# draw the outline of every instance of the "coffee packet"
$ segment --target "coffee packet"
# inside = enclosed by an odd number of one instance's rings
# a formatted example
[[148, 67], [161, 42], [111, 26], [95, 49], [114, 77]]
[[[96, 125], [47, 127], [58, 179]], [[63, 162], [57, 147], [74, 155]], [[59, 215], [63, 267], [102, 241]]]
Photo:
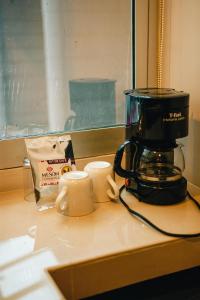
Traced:
[[72, 143], [70, 135], [66, 135], [58, 136], [53, 135], [51, 136], [45, 136], [34, 138], [26, 138], [25, 143], [27, 151], [27, 156], [30, 161], [34, 185], [34, 189], [36, 202], [38, 210], [44, 210], [49, 208], [54, 207], [56, 198], [58, 193], [58, 185], [60, 177], [65, 173], [76, 169]]

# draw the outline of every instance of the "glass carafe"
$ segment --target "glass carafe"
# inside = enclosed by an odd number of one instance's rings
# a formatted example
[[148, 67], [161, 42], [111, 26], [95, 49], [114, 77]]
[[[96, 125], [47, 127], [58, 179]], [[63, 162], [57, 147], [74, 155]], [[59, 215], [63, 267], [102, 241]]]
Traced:
[[155, 149], [144, 147], [140, 157], [138, 157], [138, 161], [136, 164], [136, 168], [135, 170], [137, 178], [145, 181], [160, 182], [170, 182], [178, 180], [182, 177], [182, 173], [185, 167], [184, 157], [182, 149], [183, 145], [181, 144], [176, 144], [175, 147], [166, 149]]

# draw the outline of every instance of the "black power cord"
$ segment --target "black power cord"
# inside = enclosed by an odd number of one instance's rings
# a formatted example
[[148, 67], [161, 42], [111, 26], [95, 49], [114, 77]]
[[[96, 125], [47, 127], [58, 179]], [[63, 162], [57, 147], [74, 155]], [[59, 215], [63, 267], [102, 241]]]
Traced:
[[[130, 208], [128, 204], [124, 201], [121, 195], [123, 190], [126, 188], [124, 184], [120, 189], [119, 196], [119, 198], [121, 202], [127, 209], [131, 214], [142, 220], [153, 228], [159, 232], [168, 236], [175, 237], [183, 238], [194, 237], [200, 237], [200, 232], [198, 233], [185, 234], [173, 233], [166, 231], [160, 228], [145, 217], [136, 211]], [[187, 196], [193, 201], [196, 206], [200, 209], [200, 205], [189, 192], [187, 192]]]

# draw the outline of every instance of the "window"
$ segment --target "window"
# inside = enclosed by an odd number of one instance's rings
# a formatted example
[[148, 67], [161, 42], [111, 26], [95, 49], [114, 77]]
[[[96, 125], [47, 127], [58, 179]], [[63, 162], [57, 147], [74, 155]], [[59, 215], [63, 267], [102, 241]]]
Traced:
[[[141, 55], [146, 49], [147, 37], [148, 1], [138, 1], [135, 8], [135, 1], [125, 0], [0, 0], [0, 6], [0, 140], [0, 154], [7, 154], [7, 145], [17, 147], [13, 161], [7, 164], [4, 159], [0, 160], [0, 168], [15, 166], [19, 166], [21, 162], [20, 154], [23, 148], [21, 140], [15, 138], [33, 135], [65, 131], [72, 132], [75, 140], [86, 143], [91, 132], [99, 132], [98, 128], [105, 128], [104, 132], [111, 136], [110, 144], [118, 136], [122, 137], [122, 129], [113, 127], [117, 125], [124, 125], [125, 110], [123, 91], [132, 87], [132, 65], [135, 61], [132, 61], [132, 34], [136, 34], [135, 24], [132, 20], [132, 10], [134, 15], [143, 14], [144, 18], [136, 18], [137, 25], [143, 24], [136, 29], [144, 32], [137, 45], [140, 49], [137, 53], [136, 62], [139, 56], [145, 58], [141, 60], [144, 67], [138, 82], [142, 82], [146, 76], [146, 55]], [[104, 149], [104, 153], [109, 153], [110, 149]], [[138, 73], [140, 68], [136, 64]], [[100, 133], [102, 138], [105, 134]], [[144, 41], [145, 46], [141, 46]]]
[[131, 87], [131, 0], [83, 0], [2, 0], [0, 4], [1, 18], [1, 101], [1, 137], [23, 136], [33, 134], [69, 130], [68, 131], [124, 124], [124, 102], [123, 91]]

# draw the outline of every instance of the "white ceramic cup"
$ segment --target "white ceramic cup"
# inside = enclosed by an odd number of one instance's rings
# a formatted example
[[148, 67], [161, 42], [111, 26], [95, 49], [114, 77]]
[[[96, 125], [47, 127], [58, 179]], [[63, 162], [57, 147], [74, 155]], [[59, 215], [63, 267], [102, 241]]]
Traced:
[[86, 215], [90, 213], [94, 210], [94, 197], [92, 183], [91, 179], [87, 173], [83, 171], [70, 171], [72, 172], [67, 172], [62, 175], [59, 181], [59, 193], [56, 200], [56, 207], [58, 212], [70, 216], [81, 216]]
[[105, 161], [94, 161], [89, 163], [85, 166], [84, 170], [88, 173], [92, 180], [94, 193], [95, 197], [95, 202], [104, 202], [108, 201], [112, 199], [117, 200], [119, 196], [119, 189], [113, 178], [114, 178], [114, 174], [112, 166], [109, 162]]

